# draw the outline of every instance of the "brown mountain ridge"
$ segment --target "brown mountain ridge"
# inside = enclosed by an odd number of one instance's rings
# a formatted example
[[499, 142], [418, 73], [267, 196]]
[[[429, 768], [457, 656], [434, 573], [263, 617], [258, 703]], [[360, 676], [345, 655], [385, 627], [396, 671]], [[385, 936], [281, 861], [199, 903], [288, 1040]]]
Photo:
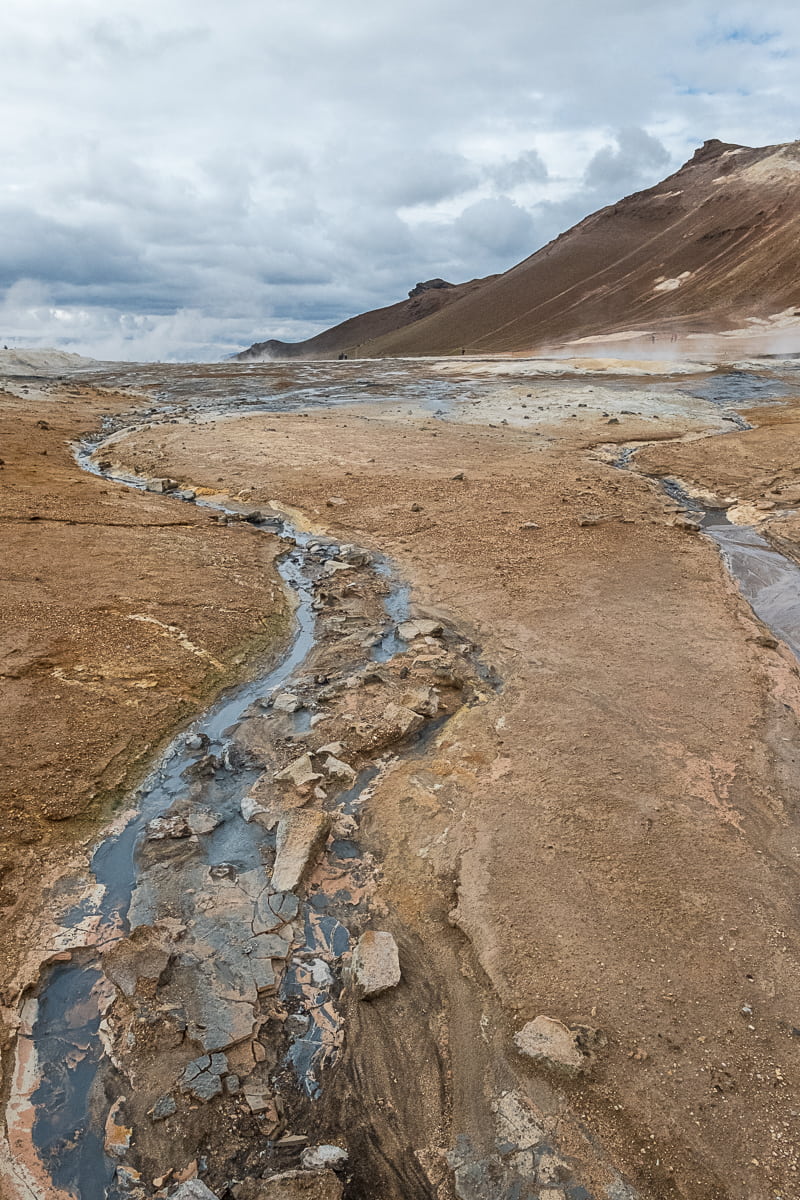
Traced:
[[308, 358], [537, 353], [584, 338], [599, 339], [640, 331], [659, 340], [691, 334], [713, 334], [737, 328], [784, 328], [800, 318], [800, 208], [800, 142], [753, 148], [710, 140], [685, 165], [662, 182], [597, 211], [505, 273], [454, 286], [437, 279], [418, 285], [403, 302], [356, 316], [302, 343], [261, 342], [236, 356], [240, 361], [269, 358]]

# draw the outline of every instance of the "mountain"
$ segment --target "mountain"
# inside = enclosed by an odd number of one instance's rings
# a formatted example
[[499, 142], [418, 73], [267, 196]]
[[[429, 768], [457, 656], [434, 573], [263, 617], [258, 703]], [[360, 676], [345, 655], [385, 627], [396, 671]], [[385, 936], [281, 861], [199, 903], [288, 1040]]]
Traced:
[[505, 273], [454, 287], [438, 286], [393, 306], [363, 314], [302, 343], [263, 342], [236, 357], [361, 357], [539, 352], [570, 342], [641, 331], [659, 339], [691, 333], [710, 334], [781, 318], [800, 318], [800, 142], [754, 149], [713, 140], [706, 142], [685, 165], [661, 183], [596, 212]]

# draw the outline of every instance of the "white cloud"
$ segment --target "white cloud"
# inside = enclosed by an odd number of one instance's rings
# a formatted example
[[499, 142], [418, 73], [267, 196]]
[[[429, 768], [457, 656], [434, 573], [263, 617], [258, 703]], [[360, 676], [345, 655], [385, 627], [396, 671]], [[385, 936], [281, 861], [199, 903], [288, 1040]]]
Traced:
[[6, 0], [0, 12], [0, 123], [4, 167], [0, 180], [0, 339], [51, 340], [83, 351], [139, 357], [213, 355], [268, 336], [301, 337], [359, 310], [400, 299], [418, 279], [439, 275], [455, 280], [504, 269], [590, 211], [675, 169], [707, 136], [759, 145], [796, 136], [798, 9], [786, 0], [719, 6], [703, 0], [565, 0], [557, 6], [523, 0], [440, 0], [368, 7], [364, 0], [227, 0], [135, 0]]

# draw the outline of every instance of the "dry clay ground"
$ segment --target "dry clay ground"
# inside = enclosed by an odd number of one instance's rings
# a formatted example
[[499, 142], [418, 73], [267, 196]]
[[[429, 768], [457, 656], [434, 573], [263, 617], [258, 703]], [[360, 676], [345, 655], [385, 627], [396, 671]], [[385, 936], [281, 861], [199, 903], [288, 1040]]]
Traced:
[[[616, 471], [590, 454], [597, 442], [666, 438], [701, 425], [680, 414], [658, 421], [625, 414], [614, 427], [595, 410], [545, 427], [523, 427], [520, 396], [537, 397], [531, 381], [502, 416], [502, 393], [489, 414], [465, 424], [389, 404], [157, 428], [120, 443], [115, 458], [199, 485], [227, 486], [231, 493], [296, 506], [320, 529], [390, 553], [414, 586], [415, 603], [467, 630], [505, 681], [501, 691], [451, 724], [423, 761], [400, 764], [379, 787], [368, 817], [373, 847], [384, 861], [386, 898], [419, 938], [435, 971], [437, 949], [467, 934], [493, 987], [481, 1025], [500, 1029], [509, 1048], [513, 1030], [540, 1013], [601, 1029], [608, 1039], [590, 1075], [563, 1088], [570, 1112], [586, 1120], [642, 1196], [703, 1200], [788, 1200], [799, 1193], [797, 1124], [800, 1101], [800, 1033], [796, 1003], [800, 979], [797, 886], [800, 681], [794, 659], [770, 641], [731, 585], [710, 542], [679, 527], [662, 495], [646, 480]], [[756, 433], [655, 448], [661, 469], [693, 453], [699, 479], [752, 436], [765, 442], [736, 478], [743, 488], [764, 451], [778, 464], [786, 431], [779, 421]], [[456, 1130], [468, 1128], [472, 1096], [483, 1084], [451, 1012]], [[399, 1063], [385, 1087], [414, 1088]], [[527, 1070], [529, 1093], [543, 1103], [540, 1076]]]
[[286, 601], [272, 562], [278, 544], [246, 526], [222, 530], [208, 513], [162, 496], [132, 492], [83, 473], [74, 462], [68, 441], [98, 426], [102, 415], [130, 409], [133, 400], [67, 384], [9, 381], [0, 396], [0, 577], [2, 584], [0, 603], [0, 863], [3, 916], [0, 944], [1, 1004], [12, 1004], [33, 962], [47, 948], [38, 926], [54, 880], [85, 863], [85, 848], [110, 806], [145, 768], [156, 748], [181, 720], [201, 708], [226, 680], [247, 670], [249, 662], [283, 640], [288, 626]]

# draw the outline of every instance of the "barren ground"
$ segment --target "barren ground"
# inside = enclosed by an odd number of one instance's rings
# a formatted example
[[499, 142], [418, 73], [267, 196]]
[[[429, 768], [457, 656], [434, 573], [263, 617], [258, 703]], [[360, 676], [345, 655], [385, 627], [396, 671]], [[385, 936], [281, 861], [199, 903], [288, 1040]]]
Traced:
[[[513, 1054], [511, 1034], [539, 1013], [602, 1030], [606, 1041], [589, 1076], [557, 1087], [517, 1062], [531, 1097], [590, 1129], [643, 1198], [786, 1200], [798, 1192], [797, 1118], [800, 1064], [796, 1003], [800, 972], [797, 890], [800, 679], [795, 658], [770, 642], [731, 582], [712, 543], [674, 524], [674, 509], [652, 482], [611, 467], [593, 452], [598, 443], [660, 441], [637, 457], [638, 466], [763, 505], [800, 499], [800, 424], [792, 404], [753, 412], [757, 431], [676, 443], [664, 439], [723, 427], [718, 415], [664, 410], [658, 421], [629, 397], [612, 427], [605, 396], [590, 406], [581, 382], [572, 401], [535, 412], [535, 432], [522, 423], [545, 384], [514, 378], [465, 421], [391, 403], [153, 427], [120, 440], [109, 454], [139, 471], [298, 508], [321, 531], [390, 554], [412, 586], [415, 605], [468, 631], [504, 682], [501, 690], [460, 714], [420, 760], [403, 762], [382, 781], [367, 814], [370, 846], [383, 864], [385, 899], [414, 939], [413, 972], [446, 982], [454, 1109], [450, 1131], [469, 1127], [483, 1081], [477, 1030], [459, 1017], [459, 973], [475, 977], [463, 947], [471, 943], [486, 981], [481, 1032]], [[80, 391], [22, 402], [5, 396], [3, 489], [7, 590], [4, 721], [12, 754], [3, 765], [10, 796], [7, 861], [20, 858], [5, 895], [12, 904], [33, 851], [15, 848], [35, 836], [48, 863], [75, 826], [52, 823], [94, 807], [165, 730], [220, 683], [223, 671], [130, 616], [142, 613], [185, 630], [191, 642], [227, 665], [279, 609], [267, 556], [246, 530], [217, 530], [202, 513], [164, 498], [119, 493], [76, 473], [63, 443], [98, 413], [99, 397]], [[380, 1062], [380, 1036], [419, 1017], [386, 1004], [379, 1017], [362, 1016], [351, 1054], [380, 1075], [379, 1099], [399, 1111], [418, 1078]], [[780, 535], [794, 544], [797, 524], [786, 517]]]

